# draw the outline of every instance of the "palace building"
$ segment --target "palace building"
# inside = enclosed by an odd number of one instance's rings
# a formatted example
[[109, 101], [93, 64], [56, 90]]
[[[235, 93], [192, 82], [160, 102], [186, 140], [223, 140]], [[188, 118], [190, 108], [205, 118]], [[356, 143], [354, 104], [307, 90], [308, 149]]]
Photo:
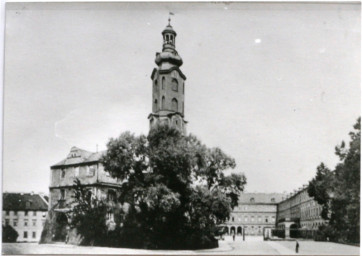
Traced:
[[317, 203], [313, 198], [309, 197], [307, 190], [307, 186], [303, 186], [303, 187], [293, 193], [289, 194], [283, 201], [278, 204], [277, 215], [277, 224], [276, 222], [278, 228], [287, 229], [285, 228], [295, 229], [300, 228], [308, 230], [316, 230], [322, 225], [328, 222], [321, 217], [322, 206]]
[[230, 216], [229, 220], [225, 223], [226, 233], [232, 235], [232, 234], [241, 235], [244, 233], [246, 235], [263, 235], [263, 229], [267, 227], [270, 228], [275, 228], [277, 213], [278, 204], [283, 198], [283, 194], [275, 193], [242, 193], [239, 197], [239, 204], [234, 209]]

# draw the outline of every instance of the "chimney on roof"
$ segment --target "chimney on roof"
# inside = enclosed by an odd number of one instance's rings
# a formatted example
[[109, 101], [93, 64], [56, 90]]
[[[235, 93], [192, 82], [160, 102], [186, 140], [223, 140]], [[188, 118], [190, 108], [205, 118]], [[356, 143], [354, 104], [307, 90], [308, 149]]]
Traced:
[[34, 195], [34, 191], [31, 191], [30, 195]]
[[96, 144], [96, 151], [98, 154], [98, 144]]

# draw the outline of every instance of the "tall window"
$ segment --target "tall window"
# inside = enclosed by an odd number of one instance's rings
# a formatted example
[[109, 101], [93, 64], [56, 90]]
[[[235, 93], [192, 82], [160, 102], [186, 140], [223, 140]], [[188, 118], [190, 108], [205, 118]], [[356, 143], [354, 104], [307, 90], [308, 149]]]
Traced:
[[95, 171], [96, 167], [94, 166], [88, 166], [87, 169], [87, 176], [92, 177], [95, 175]]
[[36, 238], [36, 232], [32, 232], [32, 238]]
[[178, 91], [178, 81], [176, 79], [172, 79], [172, 90], [174, 91]]
[[116, 192], [112, 190], [109, 190], [107, 196], [108, 201], [115, 201], [116, 199]]
[[158, 91], [158, 83], [156, 78], [155, 83], [155, 90]]
[[185, 86], [183, 81], [183, 94], [185, 94]]
[[163, 95], [162, 100], [162, 109], [165, 109], [165, 98]]
[[165, 89], [165, 77], [163, 77], [162, 80], [162, 89]]
[[63, 169], [61, 169], [61, 178], [64, 178], [65, 176], [65, 170]]
[[75, 177], [79, 176], [79, 167], [74, 167]]
[[23, 238], [27, 238], [28, 236], [28, 235], [27, 231], [24, 231], [23, 236]]
[[154, 102], [154, 110], [156, 113], [157, 109], [157, 102], [158, 104], [157, 99], [155, 99]]
[[63, 200], [65, 199], [65, 191], [66, 190], [62, 189], [60, 191], [60, 199]]
[[172, 110], [174, 111], [178, 111], [178, 103], [177, 99], [173, 98], [172, 101]]

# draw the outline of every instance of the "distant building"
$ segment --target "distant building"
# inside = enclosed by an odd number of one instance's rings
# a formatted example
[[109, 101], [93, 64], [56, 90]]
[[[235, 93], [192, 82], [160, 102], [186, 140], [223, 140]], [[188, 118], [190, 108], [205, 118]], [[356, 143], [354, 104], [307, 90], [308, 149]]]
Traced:
[[243, 235], [243, 231], [247, 235], [263, 235], [263, 228], [274, 228], [289, 230], [286, 235], [288, 238], [290, 229], [294, 229], [317, 230], [319, 226], [326, 224], [327, 221], [321, 217], [322, 206], [317, 203], [313, 198], [309, 197], [306, 185], [301, 189], [288, 195], [275, 193], [242, 193], [239, 198], [239, 204], [232, 212], [228, 221], [223, 226], [225, 227], [227, 234]]
[[277, 209], [277, 204], [282, 200], [283, 194], [273, 193], [242, 193], [239, 198], [239, 205], [235, 208], [231, 214], [229, 220], [225, 224], [226, 229], [228, 234], [234, 234], [239, 235], [243, 234], [243, 232], [247, 235], [262, 235], [265, 227], [275, 228], [276, 223]]
[[328, 222], [321, 217], [322, 206], [317, 203], [313, 198], [309, 197], [307, 190], [307, 186], [304, 187], [293, 193], [287, 196], [283, 201], [278, 204], [277, 225], [278, 228], [288, 228], [292, 229], [301, 228], [311, 230], [317, 230], [319, 226], [320, 226]]
[[2, 223], [3, 227], [10, 226], [18, 233], [18, 236], [16, 242], [38, 242], [40, 239], [44, 224], [46, 219], [48, 208], [48, 197], [39, 194], [29, 193], [8, 193], [4, 192], [3, 195], [3, 200]]

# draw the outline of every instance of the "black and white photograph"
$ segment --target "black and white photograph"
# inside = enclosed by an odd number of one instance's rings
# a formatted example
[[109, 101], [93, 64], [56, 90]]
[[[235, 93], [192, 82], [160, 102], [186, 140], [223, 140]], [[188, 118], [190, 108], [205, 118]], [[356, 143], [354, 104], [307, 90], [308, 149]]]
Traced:
[[5, 6], [3, 80], [2, 196], [2, 255], [36, 254], [195, 255], [360, 255], [361, 47], [361, 2], [315, 2], [7, 2]]

